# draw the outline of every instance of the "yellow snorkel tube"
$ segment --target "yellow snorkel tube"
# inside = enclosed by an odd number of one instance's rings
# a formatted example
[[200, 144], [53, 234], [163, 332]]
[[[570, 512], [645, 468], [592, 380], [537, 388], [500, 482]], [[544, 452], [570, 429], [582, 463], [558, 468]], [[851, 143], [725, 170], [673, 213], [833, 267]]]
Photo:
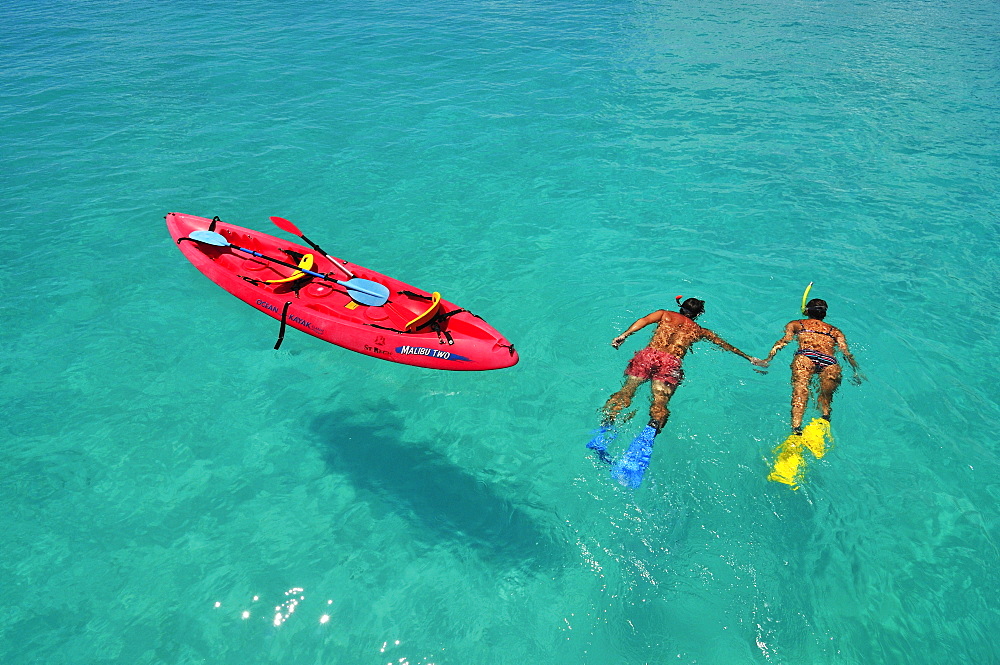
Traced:
[[800, 308], [803, 315], [806, 315], [806, 307], [807, 299], [813, 285], [813, 282], [810, 282], [805, 289], [803, 294]]

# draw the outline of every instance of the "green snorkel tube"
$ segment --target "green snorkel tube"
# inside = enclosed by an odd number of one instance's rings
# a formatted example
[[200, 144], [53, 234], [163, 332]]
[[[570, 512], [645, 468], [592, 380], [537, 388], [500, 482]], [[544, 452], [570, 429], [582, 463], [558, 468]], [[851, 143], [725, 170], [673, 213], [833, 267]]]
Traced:
[[807, 299], [813, 285], [813, 282], [810, 282], [805, 289], [803, 294], [800, 308], [803, 315], [807, 315], [806, 311], [806, 307]]

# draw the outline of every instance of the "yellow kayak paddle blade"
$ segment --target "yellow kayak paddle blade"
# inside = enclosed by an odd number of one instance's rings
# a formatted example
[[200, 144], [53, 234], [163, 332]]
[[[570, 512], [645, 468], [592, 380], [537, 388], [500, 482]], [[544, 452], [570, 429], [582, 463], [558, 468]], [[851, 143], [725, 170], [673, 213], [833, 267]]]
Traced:
[[806, 459], [803, 454], [805, 450], [809, 450], [814, 457], [821, 458], [825, 455], [828, 443], [832, 444], [832, 436], [830, 430], [830, 422], [821, 418], [815, 418], [803, 430], [801, 434], [791, 434], [774, 451], [776, 457], [768, 480], [789, 485], [793, 490], [797, 490], [804, 477]]

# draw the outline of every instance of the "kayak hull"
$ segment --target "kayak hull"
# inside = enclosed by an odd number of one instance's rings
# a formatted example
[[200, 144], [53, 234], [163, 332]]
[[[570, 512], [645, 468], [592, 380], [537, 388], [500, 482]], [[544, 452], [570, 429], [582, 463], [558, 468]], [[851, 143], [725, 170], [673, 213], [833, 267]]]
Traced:
[[[499, 369], [515, 365], [519, 359], [513, 345], [481, 318], [441, 298], [435, 317], [416, 327], [406, 327], [436, 302], [432, 294], [364, 267], [339, 259], [331, 259], [310, 248], [263, 233], [216, 220], [179, 213], [169, 213], [166, 217], [168, 231], [186, 258], [209, 279], [250, 306], [305, 333], [352, 351], [387, 361], [433, 369], [467, 371]], [[235, 249], [202, 243], [188, 239], [190, 232], [209, 229], [220, 234], [232, 245], [253, 251], [273, 259], [298, 265], [296, 255], [313, 254], [312, 271], [328, 275], [332, 279], [324, 280], [307, 275], [289, 281], [295, 270]], [[389, 288], [389, 300], [382, 306], [366, 306], [354, 301], [346, 288], [333, 280], [347, 281], [348, 277], [333, 261], [349, 271], [354, 277], [379, 283]]]

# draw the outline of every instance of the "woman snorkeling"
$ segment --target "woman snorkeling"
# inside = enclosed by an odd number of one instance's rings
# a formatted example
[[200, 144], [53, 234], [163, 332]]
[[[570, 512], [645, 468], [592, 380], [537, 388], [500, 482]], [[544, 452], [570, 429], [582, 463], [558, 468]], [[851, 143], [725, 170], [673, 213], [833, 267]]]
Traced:
[[850, 351], [844, 333], [824, 320], [827, 313], [827, 303], [819, 298], [806, 301], [812, 282], [803, 295], [802, 313], [808, 318], [790, 321], [785, 327], [784, 334], [774, 345], [765, 359], [769, 363], [778, 351], [794, 339], [798, 338], [799, 348], [795, 353], [791, 365], [792, 394], [791, 401], [791, 423], [794, 434], [801, 434], [803, 417], [808, 400], [810, 380], [815, 375], [819, 375], [819, 390], [817, 401], [823, 418], [830, 421], [833, 395], [842, 380], [841, 366], [833, 355], [838, 348], [850, 364], [854, 373], [850, 381], [858, 386], [865, 377], [858, 372], [858, 364]]

